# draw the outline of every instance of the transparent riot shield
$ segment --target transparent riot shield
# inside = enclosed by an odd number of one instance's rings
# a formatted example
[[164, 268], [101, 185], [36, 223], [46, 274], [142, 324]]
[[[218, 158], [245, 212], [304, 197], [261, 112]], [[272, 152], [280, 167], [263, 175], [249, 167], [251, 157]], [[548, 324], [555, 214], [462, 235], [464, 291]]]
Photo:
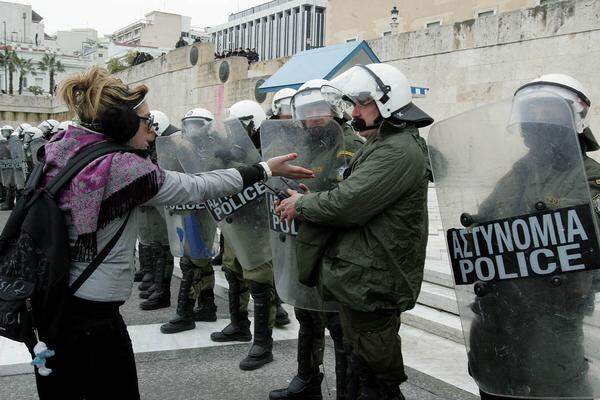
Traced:
[[18, 137], [17, 135], [11, 135], [8, 141], [9, 143], [9, 147], [13, 165], [14, 183], [17, 189], [24, 189], [28, 171], [28, 169], [25, 154], [22, 141]]
[[305, 121], [283, 120], [266, 120], [261, 127], [261, 140], [264, 158], [268, 158], [294, 152], [299, 156], [295, 164], [315, 171], [316, 178], [296, 182], [283, 178], [273, 178], [268, 183], [269, 188], [268, 196], [269, 224], [275, 281], [278, 293], [285, 302], [299, 308], [326, 311], [337, 311], [337, 303], [323, 301], [316, 288], [306, 286], [300, 283], [296, 245], [296, 237], [301, 226], [299, 221], [295, 220], [290, 224], [286, 221], [282, 221], [275, 212], [275, 203], [278, 198], [278, 193], [286, 193], [288, 187], [297, 190], [301, 182], [313, 192], [325, 191], [334, 188], [340, 180], [340, 169], [344, 169], [346, 160], [343, 145], [343, 132], [338, 123], [328, 117]]
[[570, 105], [562, 97], [539, 91], [525, 91], [509, 101], [485, 106], [443, 121], [432, 127], [428, 138], [438, 200], [447, 242], [469, 362], [469, 370], [482, 391], [494, 395], [521, 398], [591, 398], [600, 396], [600, 313], [595, 308], [595, 294], [598, 290], [600, 260], [596, 216], [600, 209], [592, 206], [585, 168], [591, 160], [583, 160]]
[[[206, 206], [223, 233], [225, 239], [243, 268], [247, 270], [252, 270], [271, 260], [271, 253], [269, 241], [268, 216], [266, 210], [266, 188], [262, 183], [258, 183], [234, 195], [206, 201]], [[183, 121], [182, 136], [186, 143], [179, 153], [179, 160], [186, 173], [199, 173], [257, 163], [261, 158], [241, 123], [233, 119], [220, 123], [200, 124], [192, 119]]]
[[[205, 260], [213, 258], [216, 252], [213, 247], [216, 230], [216, 225], [207, 210], [205, 204], [183, 204], [179, 205], [172, 205], [165, 207], [164, 212], [171, 252], [176, 257], [188, 257], [198, 260]], [[184, 171], [177, 157], [185, 146], [180, 131], [169, 136], [159, 137], [156, 140], [157, 155], [159, 164], [162, 168], [179, 172]]]
[[44, 146], [47, 142], [47, 140], [43, 138], [37, 138], [32, 140], [29, 144], [29, 150], [31, 155], [31, 159], [34, 166], [40, 163], [38, 159], [37, 154], [40, 148]]
[[7, 141], [0, 141], [0, 176], [3, 187], [9, 187], [14, 185], [14, 181], [13, 164], [9, 146]]

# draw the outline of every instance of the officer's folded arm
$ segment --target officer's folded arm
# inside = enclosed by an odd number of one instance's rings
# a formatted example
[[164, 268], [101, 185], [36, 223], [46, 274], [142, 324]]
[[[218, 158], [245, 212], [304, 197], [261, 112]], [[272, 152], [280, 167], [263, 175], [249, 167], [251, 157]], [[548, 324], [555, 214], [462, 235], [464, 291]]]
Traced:
[[345, 180], [340, 183], [337, 188], [328, 191], [308, 194], [297, 198], [295, 209], [297, 217], [301, 220], [317, 224], [341, 228], [351, 228], [364, 225], [375, 216], [381, 213], [400, 198], [423, 178], [426, 166], [420, 152], [399, 152], [395, 149], [385, 149], [385, 144], [364, 162]]
[[165, 179], [157, 194], [145, 204], [151, 206], [193, 203], [201, 203], [211, 199], [232, 195], [239, 192], [244, 188], [268, 179], [272, 176], [283, 176], [293, 179], [308, 179], [314, 177], [313, 171], [287, 163], [298, 157], [293, 153], [272, 158], [266, 161], [257, 164], [196, 174], [188, 174], [172, 171], [165, 171]]

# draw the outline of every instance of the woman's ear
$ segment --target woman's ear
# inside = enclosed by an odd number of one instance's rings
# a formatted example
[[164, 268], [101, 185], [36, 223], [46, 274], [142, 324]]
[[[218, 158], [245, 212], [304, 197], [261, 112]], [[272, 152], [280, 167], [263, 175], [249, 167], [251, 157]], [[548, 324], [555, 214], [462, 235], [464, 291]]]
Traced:
[[137, 133], [139, 126], [139, 118], [135, 112], [127, 106], [120, 105], [107, 108], [103, 114], [101, 125], [102, 133], [116, 140], [116, 141], [124, 143], [131, 139]]

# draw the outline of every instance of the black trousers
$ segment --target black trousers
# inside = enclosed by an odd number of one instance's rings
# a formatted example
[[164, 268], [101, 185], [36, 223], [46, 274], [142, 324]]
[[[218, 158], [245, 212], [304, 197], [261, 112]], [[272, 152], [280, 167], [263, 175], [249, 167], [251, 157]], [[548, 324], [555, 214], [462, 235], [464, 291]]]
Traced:
[[40, 400], [81, 400], [120, 399], [135, 400], [140, 399], [136, 366], [130, 338], [123, 320], [119, 312], [119, 307], [123, 303], [102, 303], [72, 298], [69, 307], [68, 322], [59, 340], [52, 349], [56, 352], [55, 356], [48, 359], [46, 364], [53, 372], [47, 377], [41, 376], [36, 372], [36, 382]]

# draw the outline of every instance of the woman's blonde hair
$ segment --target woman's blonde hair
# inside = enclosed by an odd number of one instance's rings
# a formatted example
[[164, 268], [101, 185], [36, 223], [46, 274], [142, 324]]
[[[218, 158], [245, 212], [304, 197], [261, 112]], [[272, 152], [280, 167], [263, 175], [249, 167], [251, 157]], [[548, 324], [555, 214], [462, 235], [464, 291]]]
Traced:
[[65, 102], [69, 109], [77, 115], [80, 121], [85, 124], [94, 124], [102, 120], [103, 113], [109, 108], [126, 106], [131, 109], [142, 102], [148, 91], [148, 87], [144, 84], [130, 88], [118, 78], [109, 74], [104, 68], [94, 67], [84, 73], [71, 76], [63, 80], [59, 86], [59, 96]]

